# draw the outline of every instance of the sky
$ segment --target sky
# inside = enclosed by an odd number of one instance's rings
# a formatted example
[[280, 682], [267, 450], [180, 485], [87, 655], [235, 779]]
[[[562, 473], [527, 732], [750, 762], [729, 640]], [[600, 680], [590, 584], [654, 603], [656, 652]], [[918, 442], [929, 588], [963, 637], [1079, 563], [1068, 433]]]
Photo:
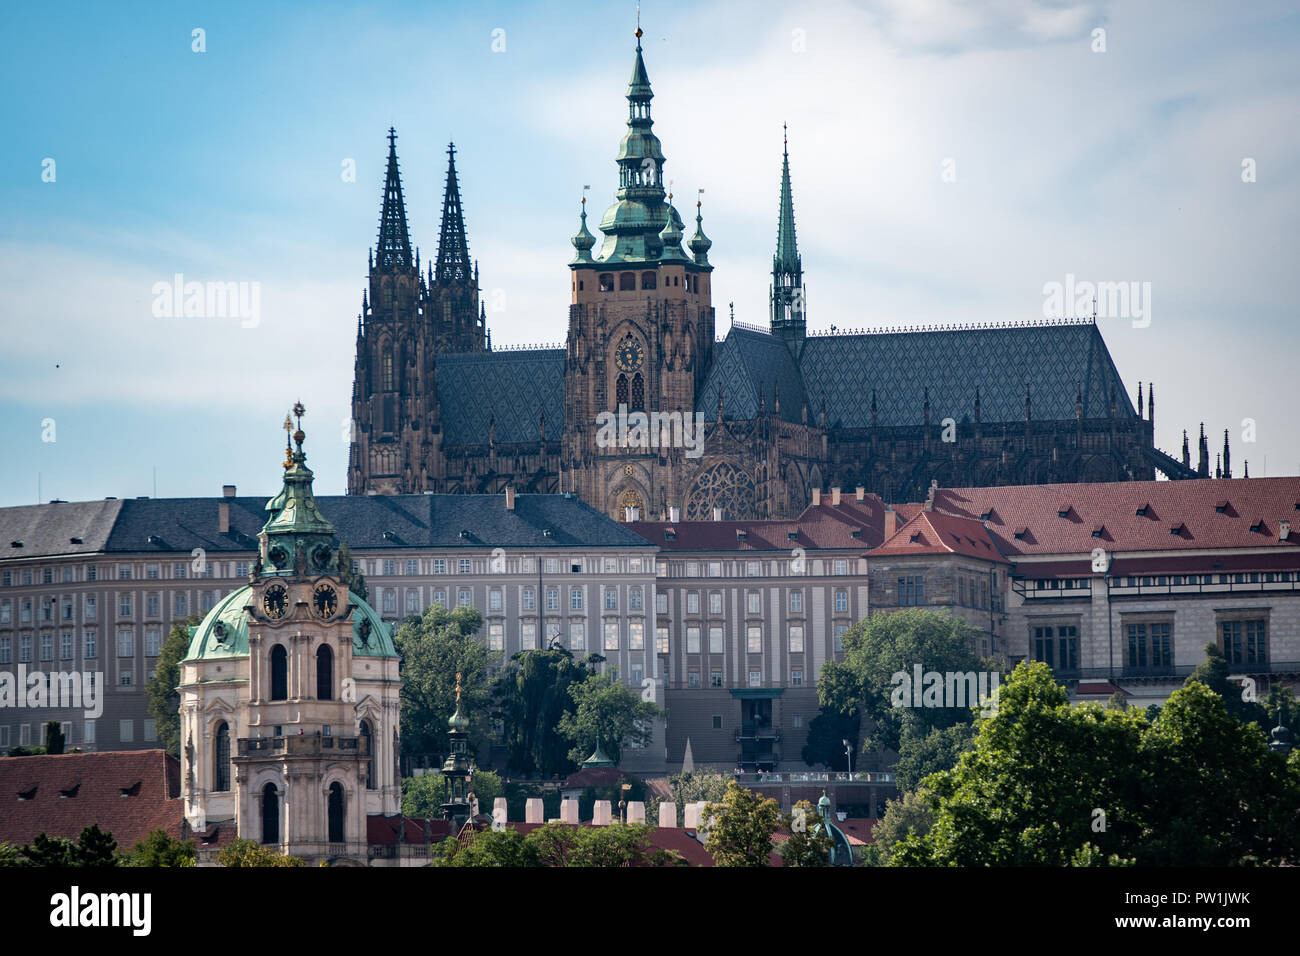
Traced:
[[[589, 184], [593, 226], [613, 198], [635, 40], [635, 3], [138, 3], [11, 6], [0, 43], [0, 506], [107, 497], [216, 495], [231, 482], [245, 495], [276, 492], [286, 409], [300, 399], [318, 494], [343, 493], [357, 314], [379, 218], [389, 125], [395, 126], [411, 235], [425, 259], [435, 256], [449, 140], [454, 142], [471, 254], [478, 261], [494, 346], [562, 342], [566, 333], [569, 261], [583, 187]], [[786, 124], [810, 330], [1042, 321], [1053, 283], [1135, 282], [1144, 308], [1097, 321], [1133, 399], [1140, 382], [1156, 382], [1155, 444], [1178, 457], [1183, 434], [1205, 421], [1213, 455], [1230, 429], [1234, 476], [1300, 475], [1300, 385], [1288, 362], [1300, 343], [1294, 285], [1300, 200], [1300, 12], [1294, 3], [865, 0], [855, 3], [645, 2], [640, 9], [655, 124], [679, 210], [702, 197], [720, 336], [730, 320], [765, 326]], [[243, 283], [258, 309], [221, 316], [165, 316], [156, 285], [183, 282]]]

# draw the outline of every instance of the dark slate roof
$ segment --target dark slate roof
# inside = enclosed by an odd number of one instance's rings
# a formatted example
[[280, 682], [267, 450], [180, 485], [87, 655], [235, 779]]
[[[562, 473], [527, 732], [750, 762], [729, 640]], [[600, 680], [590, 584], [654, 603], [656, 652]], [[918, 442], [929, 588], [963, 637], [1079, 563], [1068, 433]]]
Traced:
[[713, 363], [696, 408], [715, 420], [719, 387], [723, 390], [724, 418], [745, 420], [758, 417], [760, 389], [771, 406], [774, 382], [780, 385], [781, 417], [790, 422], [802, 421], [801, 403], [807, 395], [810, 421], [815, 423], [824, 401], [830, 428], [862, 428], [871, 426], [871, 395], [876, 390], [878, 424], [885, 427], [922, 424], [925, 389], [929, 391], [932, 425], [947, 417], [973, 421], [976, 387], [980, 390], [982, 420], [987, 423], [1023, 421], [1027, 383], [1033, 420], [1073, 420], [1077, 390], [1081, 386], [1086, 418], [1108, 417], [1110, 391], [1113, 387], [1119, 416], [1134, 418], [1136, 414], [1096, 324], [1090, 322], [818, 336], [806, 338], [797, 365], [782, 339], [764, 331], [734, 326], [715, 350]]
[[1119, 416], [1137, 416], [1097, 327], [1087, 323], [949, 329], [811, 337], [806, 340], [800, 362], [812, 417], [819, 412], [824, 399], [829, 427], [858, 428], [871, 426], [871, 391], [877, 390], [878, 423], [884, 427], [922, 424], [924, 388], [929, 390], [932, 424], [948, 417], [973, 420], [976, 387], [980, 389], [982, 420], [987, 423], [1023, 421], [1027, 382], [1033, 420], [1073, 420], [1077, 388], [1081, 385], [1085, 418], [1106, 418], [1109, 414], [1109, 391], [1113, 387]]
[[[713, 363], [697, 401], [696, 410], [704, 413], [706, 422], [717, 419], [718, 393], [722, 390], [724, 419], [751, 420], [759, 418], [760, 394], [765, 395], [768, 412], [772, 411], [775, 388], [779, 388], [782, 420], [798, 423], [802, 420], [803, 385], [800, 371], [785, 341], [768, 333], [733, 326], [724, 341], [715, 346]], [[810, 419], [816, 413], [810, 408]]]
[[[485, 495], [408, 495], [316, 496], [322, 514], [334, 525], [338, 538], [354, 549], [413, 548], [465, 548], [650, 547], [645, 539], [572, 495], [519, 494], [513, 511], [506, 510], [504, 494]], [[65, 554], [70, 551], [177, 554], [200, 548], [214, 553], [255, 551], [257, 537], [266, 520], [265, 506], [271, 495], [218, 498], [135, 499], [110, 502], [66, 503], [0, 509], [0, 528], [25, 529], [23, 554], [40, 555]], [[67, 514], [89, 512], [102, 507], [116, 519], [76, 550], [62, 545], [68, 538]], [[231, 533], [218, 533], [219, 504], [229, 503]], [[0, 548], [0, 560], [20, 550]], [[38, 512], [43, 514], [11, 516], [11, 512]]]
[[548, 440], [558, 442], [564, 425], [564, 384], [565, 350], [549, 349], [454, 353], [439, 355], [436, 367], [437, 392], [446, 445], [476, 445], [489, 443], [489, 425], [495, 417], [495, 439], [497, 443], [536, 442], [540, 440], [539, 421], [544, 413]]
[[[123, 502], [116, 500], [85, 502], [58, 502], [49, 504], [0, 508], [0, 558], [43, 557], [95, 552], [103, 550]], [[21, 547], [15, 547], [14, 542], [21, 542]]]

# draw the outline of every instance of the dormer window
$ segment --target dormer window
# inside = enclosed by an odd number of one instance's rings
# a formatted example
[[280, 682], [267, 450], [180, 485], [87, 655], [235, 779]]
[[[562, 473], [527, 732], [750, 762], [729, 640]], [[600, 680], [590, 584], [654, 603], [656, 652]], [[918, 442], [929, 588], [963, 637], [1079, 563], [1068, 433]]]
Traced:
[[1072, 506], [1068, 505], [1062, 508], [1058, 508], [1058, 518], [1068, 518], [1072, 510]]
[[1216, 513], [1226, 513], [1229, 507], [1229, 502], [1226, 500], [1221, 500], [1215, 503], [1215, 509]]
[[667, 528], [664, 532], [664, 536], [665, 540], [670, 541], [676, 541], [676, 531]]
[[791, 531], [787, 533], [787, 539], [791, 541], [796, 541], [799, 537], [799, 531]]
[[1264, 522], [1261, 518], [1260, 520], [1250, 526], [1249, 530], [1253, 533], [1266, 533], [1266, 528]]
[[1147, 516], [1149, 508], [1149, 504], [1145, 504], [1139, 508], [1135, 511], [1136, 516], [1145, 517]]
[[1170, 534], [1180, 536], [1184, 534], [1186, 529], [1184, 524], [1180, 523], [1170, 529]]
[[1017, 529], [1014, 533], [1013, 537], [1018, 540], [1024, 539], [1029, 534], [1029, 530], [1028, 526]]

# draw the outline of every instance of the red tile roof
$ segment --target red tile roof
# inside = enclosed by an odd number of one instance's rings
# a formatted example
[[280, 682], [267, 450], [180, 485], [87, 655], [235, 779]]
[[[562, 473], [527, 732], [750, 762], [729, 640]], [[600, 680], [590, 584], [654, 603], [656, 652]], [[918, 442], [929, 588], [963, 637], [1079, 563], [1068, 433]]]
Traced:
[[953, 553], [995, 562], [1005, 563], [996, 543], [992, 539], [981, 521], [975, 519], [922, 510], [903, 525], [879, 547], [870, 552], [870, 557], [891, 556], [948, 554]]
[[562, 790], [584, 789], [588, 787], [609, 787], [615, 785], [627, 775], [616, 767], [585, 767], [567, 777], [562, 785]]
[[[1271, 548], [1300, 556], [1300, 477], [1213, 480], [1153, 481], [937, 489], [934, 509], [969, 519], [987, 515], [989, 530], [1008, 556], [1081, 554], [1102, 546], [1109, 551], [1165, 551], [1243, 548]], [[1279, 523], [1282, 519], [1297, 523], [1288, 540], [1279, 540]], [[1104, 526], [1104, 536], [1094, 538], [1093, 531]]]
[[[367, 841], [369, 845], [393, 845], [397, 843], [398, 831], [398, 816], [367, 815]], [[403, 842], [412, 845], [422, 845], [425, 841], [425, 818], [404, 817], [404, 825]], [[431, 818], [427, 821], [431, 842], [436, 843], [440, 842], [450, 833], [450, 825], [445, 819]]]
[[0, 841], [18, 845], [31, 843], [39, 833], [75, 840], [84, 828], [93, 823], [113, 835], [120, 850], [129, 850], [154, 829], [161, 828], [176, 838], [183, 835], [183, 801], [179, 798], [180, 780], [179, 761], [161, 749], [0, 758]]

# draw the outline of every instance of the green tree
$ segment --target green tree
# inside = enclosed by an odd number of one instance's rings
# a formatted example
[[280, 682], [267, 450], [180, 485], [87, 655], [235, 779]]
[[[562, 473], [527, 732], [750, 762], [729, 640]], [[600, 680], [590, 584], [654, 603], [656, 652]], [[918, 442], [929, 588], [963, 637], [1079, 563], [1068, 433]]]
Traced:
[[576, 705], [574, 712], [566, 712], [561, 718], [556, 730], [573, 743], [568, 757], [578, 764], [594, 751], [598, 741], [610, 758], [618, 764], [625, 744], [648, 745], [652, 739], [651, 721], [662, 713], [654, 703], [643, 700], [620, 682], [615, 675], [604, 675], [592, 672], [582, 682], [571, 685], [568, 690]]
[[81, 832], [77, 844], [77, 865], [84, 867], [113, 867], [118, 865], [117, 850], [117, 842], [111, 833], [101, 830], [97, 823], [88, 826]]
[[196, 849], [193, 841], [182, 841], [170, 835], [162, 827], [152, 831], [143, 839], [137, 842], [130, 854], [124, 857], [123, 865], [138, 867], [192, 867], [196, 865]]
[[157, 737], [163, 748], [179, 759], [181, 746], [179, 705], [180, 661], [187, 657], [190, 641], [189, 629], [202, 622], [202, 615], [195, 614], [174, 621], [160, 650], [153, 676], [148, 679], [146, 686], [148, 710], [154, 719]]
[[346, 543], [341, 543], [338, 552], [339, 567], [343, 569], [341, 573], [342, 580], [346, 583], [350, 591], [364, 600], [368, 600], [368, 589], [364, 577], [350, 553], [350, 549]]
[[790, 837], [780, 843], [777, 850], [786, 866], [813, 867], [828, 867], [833, 843], [825, 827], [817, 825], [821, 822], [815, 807], [807, 800], [796, 802], [790, 814], [784, 816], [783, 825]]
[[1297, 707], [1297, 700], [1291, 689], [1276, 680], [1272, 685], [1263, 705], [1270, 723], [1274, 726], [1281, 724], [1291, 730], [1293, 735], [1293, 740], [1300, 736], [1300, 728], [1296, 727], [1295, 720], [1300, 713]]
[[430, 861], [432, 866], [511, 867], [540, 867], [535, 848], [526, 842], [520, 831], [508, 827], [499, 831], [488, 829], [467, 832], [463, 838], [450, 837], [440, 845]]
[[923, 839], [934, 823], [934, 811], [930, 804], [928, 791], [921, 789], [909, 792], [903, 792], [900, 799], [888, 801], [884, 815], [877, 823], [872, 834], [872, 843], [867, 846], [864, 855], [864, 861], [871, 865], [881, 866], [887, 865], [896, 845], [912, 834]]
[[32, 843], [21, 848], [18, 853], [23, 865], [51, 868], [65, 868], [79, 866], [78, 846], [71, 840], [61, 837], [51, 837], [43, 832], [38, 834]]
[[51, 720], [46, 725], [45, 749], [47, 754], [64, 754], [65, 740], [59, 721]]
[[217, 853], [217, 863], [225, 867], [305, 867], [305, 861], [300, 858], [279, 853], [250, 840], [237, 838]]
[[588, 671], [567, 649], [557, 647], [552, 649], [523, 651], [514, 655], [494, 684], [493, 694], [497, 702], [497, 714], [504, 723], [509, 768], [515, 773], [551, 775], [568, 773], [577, 768], [569, 756], [570, 741], [555, 731], [564, 715], [573, 711], [576, 706], [569, 689], [587, 678]]
[[702, 811], [701, 828], [706, 831], [705, 849], [713, 856], [716, 866], [743, 867], [769, 867], [773, 835], [782, 822], [782, 815], [775, 800], [762, 797], [730, 780], [724, 798], [719, 802], [707, 804]]
[[461, 673], [463, 711], [470, 720], [469, 737], [471, 753], [475, 752], [486, 735], [488, 701], [487, 672], [489, 653], [483, 643], [473, 635], [483, 626], [480, 612], [471, 607], [459, 607], [451, 612], [436, 602], [419, 618], [409, 618], [397, 629], [396, 642], [401, 658], [401, 695], [402, 751], [407, 754], [432, 755], [440, 759], [448, 751], [447, 722], [454, 712], [456, 704], [456, 674]]
[[[645, 865], [653, 853], [651, 842], [651, 828], [644, 824], [628, 824], [616, 823], [609, 826], [573, 827], [577, 835], [570, 852], [567, 866], [586, 867], [609, 867]], [[540, 831], [534, 831], [529, 837], [534, 837]]]
[[846, 770], [848, 762], [843, 741], [848, 740], [853, 753], [858, 754], [861, 749], [861, 715], [857, 706], [853, 705], [848, 713], [841, 713], [833, 708], [823, 707], [817, 716], [809, 722], [806, 742], [801, 751], [801, 757], [808, 767], [824, 766], [836, 770]]
[[973, 724], [959, 723], [945, 728], [932, 728], [923, 736], [910, 727], [900, 743], [898, 759], [893, 768], [896, 784], [900, 791], [908, 791], [918, 788], [924, 779], [931, 774], [950, 769], [955, 766], [961, 754], [970, 749], [975, 738], [976, 729]]
[[[402, 811], [405, 816], [442, 818], [442, 805], [450, 799], [445, 777], [439, 772], [431, 771], [420, 775], [403, 779], [401, 783], [402, 789]], [[499, 775], [492, 771], [474, 770], [469, 789], [478, 801], [480, 812], [490, 816], [496, 798], [504, 794], [505, 786]]]
[[[685, 804], [696, 802], [719, 802], [725, 797], [727, 786], [733, 779], [730, 775], [707, 769], [700, 769], [692, 771], [684, 771], [669, 776], [668, 781], [672, 802], [676, 805], [678, 820], [677, 825], [681, 825]], [[647, 807], [648, 819], [658, 822], [656, 803], [655, 817], [648, 816], [651, 808]]]
[[1246, 692], [1241, 684], [1229, 679], [1231, 671], [1230, 666], [1217, 644], [1209, 643], [1205, 648], [1206, 658], [1186, 680], [1184, 686], [1195, 682], [1207, 686], [1222, 699], [1228, 712], [1242, 722], [1254, 723], [1266, 732], [1271, 726], [1268, 721], [1268, 715], [1256, 700], [1246, 700]]

